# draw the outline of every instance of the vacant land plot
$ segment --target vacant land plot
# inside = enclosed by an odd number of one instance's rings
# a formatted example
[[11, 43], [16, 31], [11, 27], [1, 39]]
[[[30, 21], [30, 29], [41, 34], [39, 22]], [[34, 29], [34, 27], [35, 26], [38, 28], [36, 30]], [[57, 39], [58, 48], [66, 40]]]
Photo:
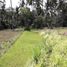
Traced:
[[18, 35], [20, 32], [15, 31], [11, 30], [2, 30], [4, 31], [0, 31], [0, 42], [8, 41]]
[[37, 31], [38, 30], [32, 31], [27, 32], [29, 31], [27, 31], [23, 32], [19, 38], [13, 45], [9, 50], [8, 52], [3, 55], [0, 59], [0, 67], [67, 67], [67, 29], [63, 29], [59, 28], [61, 29], [45, 29]]

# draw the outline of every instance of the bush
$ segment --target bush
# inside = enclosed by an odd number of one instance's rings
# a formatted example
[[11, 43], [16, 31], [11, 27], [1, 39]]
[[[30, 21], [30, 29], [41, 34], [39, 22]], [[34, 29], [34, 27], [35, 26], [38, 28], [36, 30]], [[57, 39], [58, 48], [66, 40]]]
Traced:
[[41, 16], [36, 16], [36, 17], [33, 22], [33, 28], [43, 28], [44, 26], [44, 18]]
[[32, 23], [33, 15], [32, 17], [32, 12], [30, 12], [30, 9], [26, 7], [22, 7], [21, 9], [20, 7], [20, 14], [22, 15], [21, 18], [22, 16], [21, 21], [21, 26], [23, 27], [24, 25], [25, 29], [26, 30], [30, 30], [30, 27]]

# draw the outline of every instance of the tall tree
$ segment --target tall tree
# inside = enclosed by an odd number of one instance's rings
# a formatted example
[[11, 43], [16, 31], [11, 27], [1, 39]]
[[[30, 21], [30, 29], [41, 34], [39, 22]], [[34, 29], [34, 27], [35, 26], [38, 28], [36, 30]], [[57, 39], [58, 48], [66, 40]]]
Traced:
[[20, 6], [20, 7], [24, 7], [25, 3], [24, 0], [19, 0], [21, 1]]
[[28, 5], [32, 5], [34, 2], [36, 6], [36, 10], [38, 15], [42, 14], [42, 9], [41, 5], [43, 5], [43, 0], [28, 0], [26, 1], [30, 4]]
[[56, 16], [57, 9], [56, 11], [57, 4], [57, 0], [47, 0], [46, 7], [46, 19], [47, 25], [48, 27], [53, 28], [53, 27], [56, 22], [56, 18], [57, 14]]

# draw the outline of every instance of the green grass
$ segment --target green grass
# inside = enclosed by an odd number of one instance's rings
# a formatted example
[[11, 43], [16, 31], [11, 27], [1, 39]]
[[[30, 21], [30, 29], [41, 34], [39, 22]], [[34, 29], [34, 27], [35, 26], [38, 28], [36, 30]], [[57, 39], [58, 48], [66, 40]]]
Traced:
[[31, 59], [32, 59], [34, 52], [33, 50], [39, 48], [37, 47], [41, 47], [42, 43], [43, 44], [41, 40], [41, 38], [39, 34], [35, 32], [24, 32], [14, 44], [5, 55], [0, 58], [0, 67], [25, 67], [26, 63]]

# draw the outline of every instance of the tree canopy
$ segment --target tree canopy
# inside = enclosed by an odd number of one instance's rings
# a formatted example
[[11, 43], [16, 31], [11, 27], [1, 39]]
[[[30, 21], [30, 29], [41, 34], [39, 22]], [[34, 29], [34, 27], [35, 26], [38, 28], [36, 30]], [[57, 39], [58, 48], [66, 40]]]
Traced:
[[[46, 2], [43, 1], [45, 0], [26, 0], [26, 3], [25, 0], [21, 0], [19, 7], [16, 7], [16, 9], [11, 6], [10, 9], [11, 7], [11, 11], [8, 10], [8, 12], [6, 8], [5, 10], [5, 4], [6, 6], [5, 1], [5, 0], [2, 2], [1, 0], [0, 2], [4, 4], [1, 6], [0, 13], [0, 28], [2, 29], [7, 28], [11, 28], [12, 29], [17, 27], [21, 27], [19, 26], [24, 27], [25, 27], [29, 28], [27, 27], [32, 28], [40, 28], [45, 27], [45, 26], [49, 28], [58, 27], [66, 27], [67, 25], [67, 18], [66, 20], [67, 14], [67, 2], [64, 1], [66, 0], [46, 0]], [[32, 9], [32, 11], [29, 10], [31, 9], [27, 6], [33, 6]], [[12, 0], [10, 0], [10, 1], [12, 5]], [[35, 8], [36, 9], [33, 8], [34, 6]]]

